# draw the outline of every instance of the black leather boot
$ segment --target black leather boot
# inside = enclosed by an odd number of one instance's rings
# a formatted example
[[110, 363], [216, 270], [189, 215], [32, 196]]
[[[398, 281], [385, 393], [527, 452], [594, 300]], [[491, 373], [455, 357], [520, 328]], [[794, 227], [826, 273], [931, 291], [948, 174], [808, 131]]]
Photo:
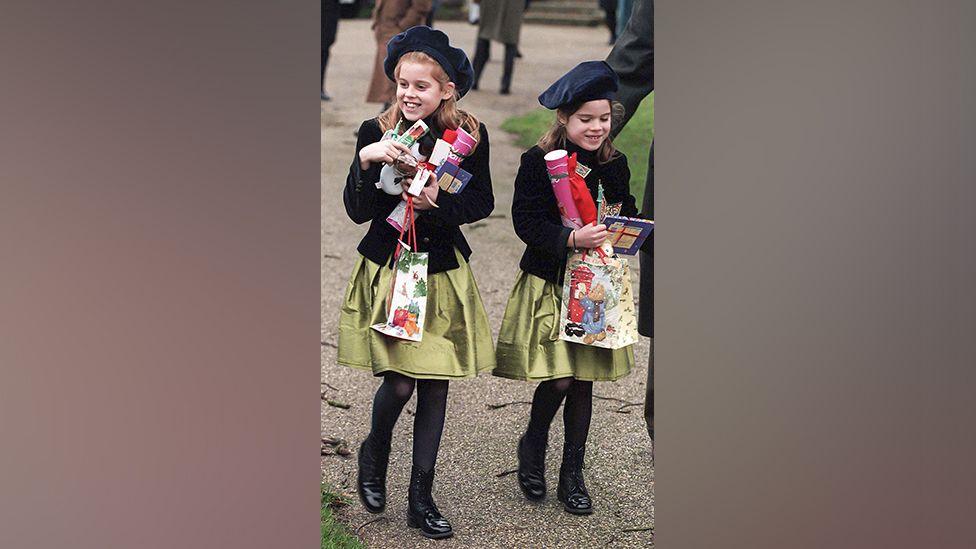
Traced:
[[519, 485], [526, 498], [532, 501], [541, 501], [545, 496], [546, 491], [545, 472], [545, 457], [547, 442], [545, 438], [540, 440], [524, 434], [519, 440], [517, 448], [518, 462], [518, 470], [517, 474]]
[[390, 448], [389, 444], [383, 445], [375, 443], [371, 437], [367, 437], [360, 447], [358, 457], [358, 470], [357, 487], [360, 500], [369, 513], [379, 513], [385, 511], [386, 497], [386, 478]]
[[432, 498], [432, 487], [434, 470], [424, 471], [415, 465], [411, 472], [411, 478], [408, 493], [408, 502], [407, 523], [410, 528], [419, 528], [422, 535], [431, 539], [438, 539], [450, 537], [454, 534], [452, 527], [448, 520], [441, 515]]
[[582, 471], [585, 446], [572, 446], [567, 443], [564, 447], [562, 464], [560, 470], [559, 483], [556, 496], [570, 514], [587, 515], [593, 512], [591, 499], [584, 484]]

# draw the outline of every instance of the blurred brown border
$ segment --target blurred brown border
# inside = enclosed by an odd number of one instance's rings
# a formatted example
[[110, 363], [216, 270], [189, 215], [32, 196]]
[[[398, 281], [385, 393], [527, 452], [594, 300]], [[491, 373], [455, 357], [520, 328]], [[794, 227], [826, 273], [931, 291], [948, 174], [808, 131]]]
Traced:
[[[657, 339], [657, 540], [661, 547], [973, 547], [973, 481], [974, 294], [975, 158], [974, 4], [962, 1], [871, 2], [657, 2]], [[245, 5], [239, 2], [132, 5], [95, 1], [83, 5], [5, 1], [0, 23], [5, 95], [0, 103], [0, 258], [0, 338], [0, 547], [312, 547], [316, 542], [318, 471], [318, 121], [313, 80], [316, 5], [304, 2]]]
[[317, 546], [318, 530], [319, 122], [315, 78], [319, 5], [311, 2], [202, 2], [128, 3], [97, 1], [80, 3], [6, 1], [0, 11], [0, 57], [3, 61], [0, 146], [0, 371], [0, 548], [292, 548]]
[[656, 2], [656, 387], [657, 391], [656, 542], [661, 548], [759, 548], [974, 547], [973, 403], [976, 327], [976, 215], [974, 45], [975, 4], [961, 1], [909, 2], [779, 2]]

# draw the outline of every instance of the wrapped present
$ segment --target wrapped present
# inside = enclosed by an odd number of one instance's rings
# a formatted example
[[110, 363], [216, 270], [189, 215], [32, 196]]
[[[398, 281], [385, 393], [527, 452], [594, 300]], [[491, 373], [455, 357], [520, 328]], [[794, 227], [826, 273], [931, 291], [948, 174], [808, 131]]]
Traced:
[[635, 255], [654, 229], [654, 221], [650, 220], [613, 215], [604, 218], [603, 223], [607, 226], [608, 236], [607, 240], [613, 247], [613, 251], [618, 254], [629, 255]]
[[[576, 153], [574, 153], [567, 158], [567, 169], [573, 201], [582, 222], [585, 225], [597, 222], [597, 210], [584, 178], [578, 168]], [[589, 173], [589, 168], [586, 168], [585, 173]]]
[[562, 224], [566, 227], [573, 229], [580, 229], [584, 225], [574, 202], [569, 172], [567, 151], [561, 149], [557, 149], [547, 153], [544, 157], [547, 169], [560, 213]]
[[445, 162], [439, 166], [435, 172], [435, 176], [437, 183], [441, 189], [452, 194], [456, 194], [462, 191], [472, 177], [472, 174], [461, 168], [457, 165], [450, 162]]

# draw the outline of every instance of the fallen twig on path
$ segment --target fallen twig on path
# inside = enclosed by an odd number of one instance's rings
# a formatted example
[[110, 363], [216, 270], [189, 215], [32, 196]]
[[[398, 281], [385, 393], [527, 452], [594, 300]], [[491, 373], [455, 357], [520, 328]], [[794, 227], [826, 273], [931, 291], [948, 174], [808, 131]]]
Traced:
[[351, 404], [346, 403], [334, 400], [326, 400], [327, 404], [331, 406], [343, 409], [347, 409], [351, 408]]
[[636, 403], [618, 398], [614, 397], [610, 397], [593, 394], [593, 398], [604, 400], [619, 402], [622, 404], [631, 405], [640, 405], [644, 403], [642, 402]]
[[529, 401], [514, 401], [510, 402], [495, 404], [487, 404], [488, 409], [493, 409], [491, 410], [503, 408], [507, 406], [519, 404], [525, 404], [529, 405], [533, 404]]
[[519, 470], [517, 469], [511, 469], [513, 470], [504, 471], [497, 474], [496, 473], [496, 478], [501, 478], [508, 475], [515, 473]]
[[343, 257], [342, 256], [335, 254], [323, 254], [323, 258], [334, 259], [340, 259]]
[[650, 526], [648, 527], [626, 528], [620, 530], [623, 532], [635, 532], [652, 531], [654, 530], [654, 526]]
[[321, 382], [320, 385], [323, 385], [333, 390], [338, 390], [337, 388], [326, 382]]
[[337, 344], [332, 342], [326, 341], [321, 341], [321, 345], [324, 346], [328, 346], [334, 348], [338, 348]]
[[627, 408], [636, 406], [640, 406], [644, 404], [645, 403], [642, 402], [638, 403], [630, 403], [622, 405], [622, 406], [614, 411], [617, 413], [630, 413], [630, 411], [625, 409]]
[[366, 526], [371, 524], [382, 520], [386, 520], [388, 518], [385, 516], [381, 516], [366, 522], [356, 528], [356, 532], [358, 533]]

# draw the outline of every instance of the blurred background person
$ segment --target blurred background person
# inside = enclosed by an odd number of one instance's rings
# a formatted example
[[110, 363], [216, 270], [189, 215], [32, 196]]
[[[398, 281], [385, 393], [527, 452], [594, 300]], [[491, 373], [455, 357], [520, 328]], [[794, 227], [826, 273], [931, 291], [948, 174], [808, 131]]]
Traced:
[[514, 63], [517, 54], [521, 26], [526, 4], [524, 0], [480, 0], [480, 16], [478, 36], [476, 43], [475, 54], [472, 62], [475, 73], [473, 89], [479, 89], [480, 78], [485, 65], [490, 57], [490, 44], [492, 40], [504, 44], [503, 74], [501, 79], [500, 94], [505, 95], [510, 93]]
[[371, 82], [367, 94], [366, 103], [382, 103], [381, 112], [388, 108], [394, 97], [395, 87], [393, 82], [387, 78], [383, 65], [386, 54], [387, 43], [394, 36], [414, 26], [424, 24], [432, 7], [432, 0], [376, 0], [372, 16], [372, 25], [377, 47]]
[[616, 0], [617, 4], [616, 9], [616, 28], [623, 30], [626, 26], [630, 18], [634, 3], [634, 0]]
[[325, 77], [329, 56], [330, 49], [336, 38], [339, 16], [339, 0], [321, 0], [321, 73], [320, 77], [321, 89], [321, 100], [328, 102], [331, 98], [325, 89]]
[[[614, 136], [626, 125], [646, 96], [654, 90], [653, 13], [653, 0], [635, 0], [633, 12], [606, 61], [619, 77], [619, 86], [616, 99], [625, 107], [625, 117], [611, 130]], [[654, 231], [649, 237], [650, 245], [647, 253], [642, 249], [639, 254], [640, 268], [638, 314], [638, 332], [642, 335], [651, 338], [644, 408], [644, 416], [649, 437], [654, 441], [654, 383], [653, 366], [654, 348], [653, 344], [654, 330], [653, 319], [654, 307], [653, 278], [654, 270]], [[652, 138], [649, 152], [647, 172], [641, 212], [653, 220], [654, 164], [654, 143]]]
[[434, 19], [435, 13], [440, 6], [442, 0], [432, 0], [432, 5], [430, 11], [427, 16], [425, 24], [429, 27], [433, 28], [434, 24]]
[[617, 34], [616, 30], [617, 28], [617, 6], [618, 0], [599, 0], [599, 4], [605, 15], [605, 21], [610, 33], [610, 38], [607, 45], [612, 45], [616, 42]]

